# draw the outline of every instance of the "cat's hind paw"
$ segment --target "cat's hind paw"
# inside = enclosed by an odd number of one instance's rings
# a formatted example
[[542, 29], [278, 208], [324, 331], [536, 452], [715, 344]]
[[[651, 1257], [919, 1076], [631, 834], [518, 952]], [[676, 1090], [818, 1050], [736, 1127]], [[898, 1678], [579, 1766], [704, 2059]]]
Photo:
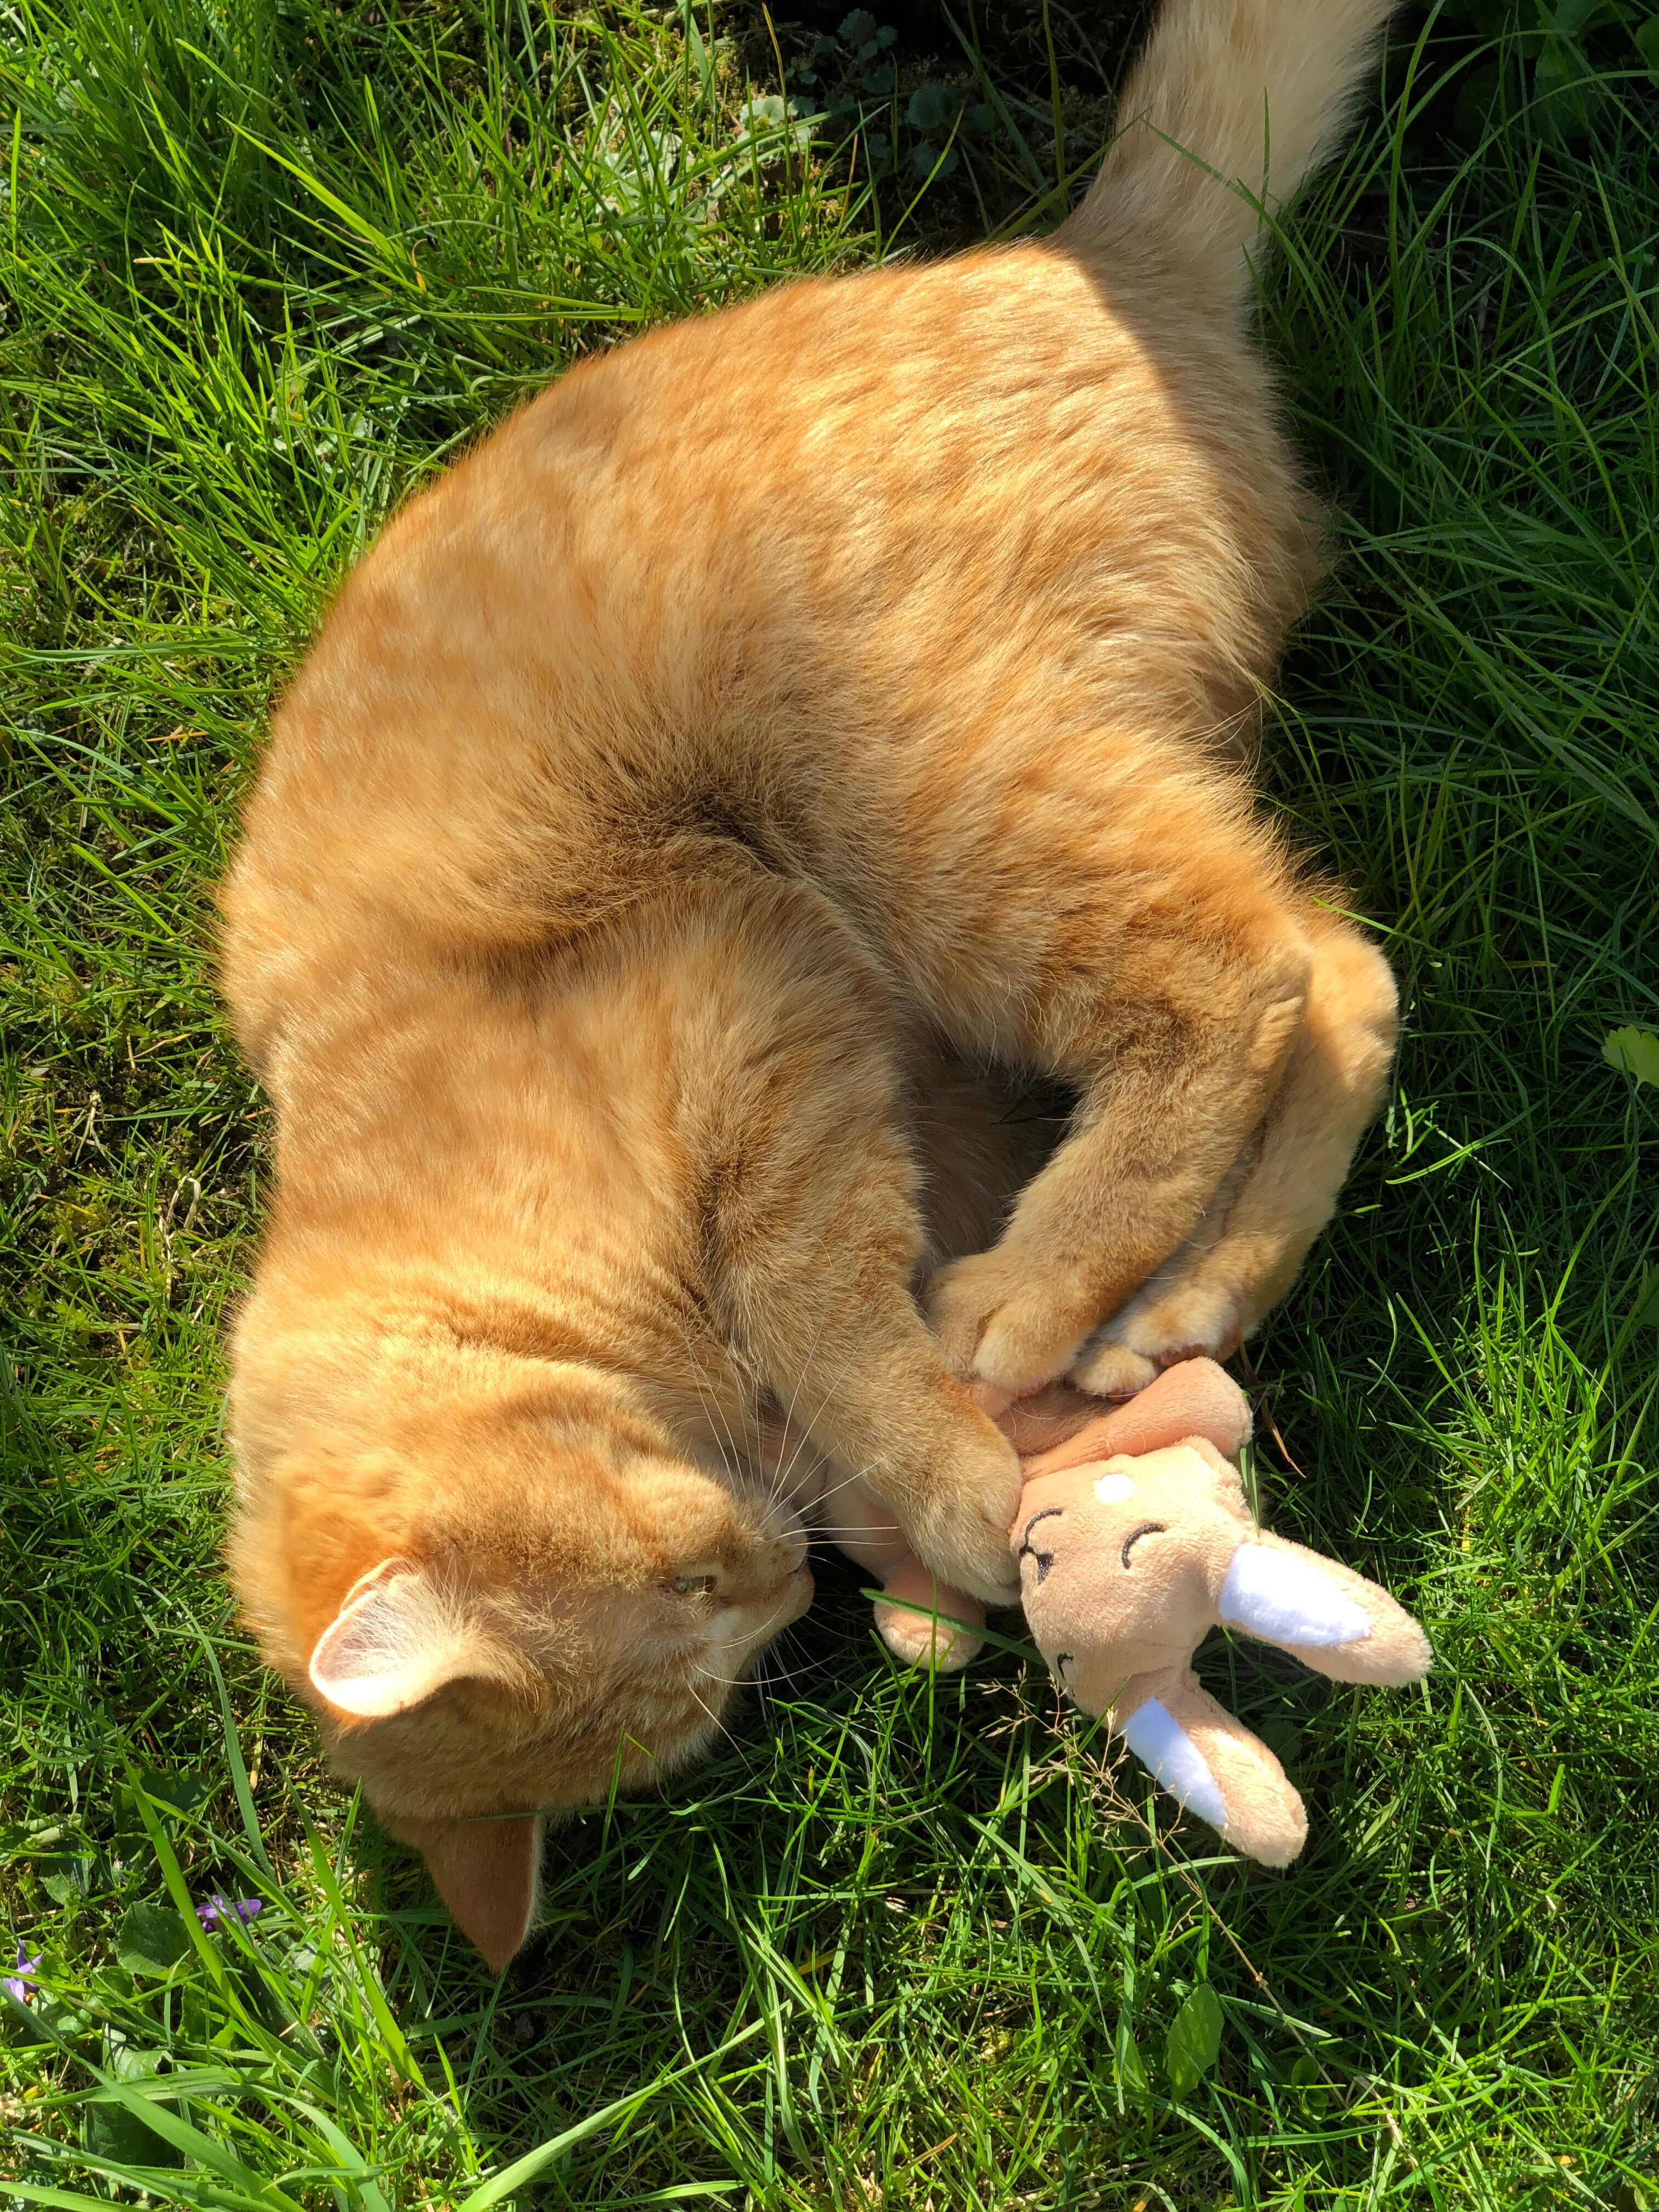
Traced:
[[1199, 1356], [1224, 1360], [1237, 1349], [1241, 1338], [1237, 1302], [1225, 1287], [1212, 1284], [1178, 1281], [1160, 1286], [1155, 1278], [1090, 1339], [1073, 1368], [1070, 1379], [1091, 1395], [1117, 1400], [1133, 1395], [1165, 1368]]

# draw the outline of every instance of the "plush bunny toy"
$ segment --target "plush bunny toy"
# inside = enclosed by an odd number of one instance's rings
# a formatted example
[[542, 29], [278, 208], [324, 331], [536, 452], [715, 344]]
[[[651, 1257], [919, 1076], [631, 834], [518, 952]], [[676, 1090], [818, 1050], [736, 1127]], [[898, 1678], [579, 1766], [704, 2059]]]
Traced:
[[[1306, 1665], [1338, 1680], [1400, 1686], [1421, 1678], [1431, 1662], [1423, 1631], [1385, 1591], [1346, 1567], [1262, 1530], [1249, 1515], [1238, 1474], [1227, 1460], [1249, 1436], [1249, 1412], [1238, 1389], [1213, 1362], [1193, 1359], [1168, 1370], [1136, 1398], [1091, 1421], [1061, 1445], [1027, 1460], [1027, 1481], [1012, 1533], [1029, 1626], [1057, 1680], [1085, 1712], [1104, 1717], [1164, 1789], [1245, 1855], [1279, 1867], [1296, 1857], [1306, 1838], [1305, 1808], [1272, 1753], [1200, 1686], [1189, 1662], [1196, 1647], [1217, 1624], [1291, 1652]], [[915, 1657], [916, 1616], [880, 1606], [884, 1632], [906, 1657]], [[971, 1601], [940, 1589], [938, 1611], [960, 1620]], [[959, 1632], [946, 1662], [968, 1656]]]

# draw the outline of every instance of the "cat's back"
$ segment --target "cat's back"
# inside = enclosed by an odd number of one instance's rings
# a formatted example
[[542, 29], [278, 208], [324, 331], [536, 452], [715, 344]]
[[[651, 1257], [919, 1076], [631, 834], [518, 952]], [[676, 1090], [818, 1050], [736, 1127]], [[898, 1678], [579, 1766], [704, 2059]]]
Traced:
[[1036, 659], [1085, 684], [1132, 641], [1162, 653], [1188, 686], [1208, 633], [1224, 662], [1272, 654], [1283, 615], [1258, 617], [1278, 539], [1294, 566], [1300, 513], [1243, 348], [1127, 282], [1114, 287], [1056, 250], [1030, 246], [781, 288], [732, 311], [666, 327], [576, 368], [404, 507], [346, 583], [277, 715], [223, 902], [227, 986], [251, 1050], [300, 963], [368, 930], [495, 945], [587, 923], [633, 896], [643, 854], [680, 835], [717, 780], [758, 789], [787, 773], [808, 803], [827, 804], [826, 764], [864, 805], [872, 749], [903, 742], [904, 700], [970, 701]]

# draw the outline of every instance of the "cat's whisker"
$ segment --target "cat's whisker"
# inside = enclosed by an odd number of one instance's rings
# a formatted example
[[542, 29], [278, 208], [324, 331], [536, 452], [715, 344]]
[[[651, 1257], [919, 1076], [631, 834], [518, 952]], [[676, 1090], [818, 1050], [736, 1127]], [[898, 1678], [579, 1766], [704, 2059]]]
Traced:
[[866, 1465], [843, 1477], [835, 1484], [827, 1486], [820, 1495], [819, 1506], [857, 1484], [864, 1483], [867, 1479], [869, 1470]]
[[742, 1452], [699, 1355], [696, 1342], [678, 1314], [670, 1316], [692, 1370], [698, 1398], [714, 1435], [715, 1444], [728, 1477], [734, 1485], [740, 1483], [747, 1456]]
[[[803, 1451], [811, 1443], [811, 1426], [833, 1401], [836, 1392], [863, 1349], [873, 1323], [867, 1314], [863, 1317], [862, 1330], [836, 1375], [827, 1382], [816, 1405], [811, 1420], [796, 1430], [797, 1443], [788, 1465], [791, 1473]], [[782, 1410], [786, 1436], [789, 1433], [799, 1398], [816, 1357], [822, 1325], [821, 1319], [796, 1376], [788, 1406]]]
[[[813, 1653], [801, 1645], [799, 1656], [785, 1669], [784, 1678], [791, 1686], [804, 1685], [834, 1675], [836, 1666], [836, 1656], [831, 1653]], [[785, 1632], [770, 1649], [782, 1656], [782, 1648], [787, 1644], [799, 1644], [793, 1630]]]
[[752, 1776], [757, 1771], [747, 1747], [720, 1713], [714, 1711], [696, 1689], [688, 1683], [687, 1686], [693, 1699], [703, 1712], [717, 1734], [724, 1736], [732, 1747], [743, 1757]]
[[[822, 1333], [823, 1316], [820, 1315], [815, 1325], [812, 1338], [792, 1389], [788, 1405], [782, 1408], [784, 1431], [787, 1437], [806, 1376], [816, 1356], [818, 1341]], [[823, 1402], [817, 1410], [822, 1413]]]
[[[867, 1470], [861, 1468], [822, 1492], [815, 1503], [811, 1521], [812, 1534], [817, 1540], [839, 1541], [835, 1524], [825, 1518], [825, 1509], [837, 1498], [854, 1486], [867, 1487]], [[878, 1532], [870, 1528], [865, 1533], [872, 1534]]]
[[[862, 1325], [842, 1365], [820, 1395], [811, 1421], [806, 1424], [803, 1433], [806, 1432], [832, 1402], [837, 1389], [867, 1344], [874, 1317], [867, 1313], [862, 1318]], [[785, 1422], [793, 1419], [793, 1410], [816, 1354], [817, 1333], [798, 1378]]]

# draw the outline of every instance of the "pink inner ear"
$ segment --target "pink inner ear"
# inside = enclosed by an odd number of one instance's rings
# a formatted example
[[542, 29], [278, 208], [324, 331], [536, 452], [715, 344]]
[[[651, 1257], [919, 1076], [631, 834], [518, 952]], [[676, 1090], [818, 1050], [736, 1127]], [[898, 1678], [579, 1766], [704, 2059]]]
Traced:
[[501, 1972], [523, 1944], [534, 1915], [538, 1893], [543, 1822], [539, 1815], [528, 1814], [495, 1819], [405, 1825], [404, 1838], [421, 1849], [436, 1887], [459, 1927], [481, 1954], [493, 1972]]
[[310, 1659], [309, 1674], [313, 1686], [337, 1710], [359, 1718], [386, 1717], [416, 1706], [446, 1682], [477, 1670], [476, 1639], [421, 1570], [402, 1559], [387, 1559], [352, 1587], [339, 1614], [319, 1638]]

